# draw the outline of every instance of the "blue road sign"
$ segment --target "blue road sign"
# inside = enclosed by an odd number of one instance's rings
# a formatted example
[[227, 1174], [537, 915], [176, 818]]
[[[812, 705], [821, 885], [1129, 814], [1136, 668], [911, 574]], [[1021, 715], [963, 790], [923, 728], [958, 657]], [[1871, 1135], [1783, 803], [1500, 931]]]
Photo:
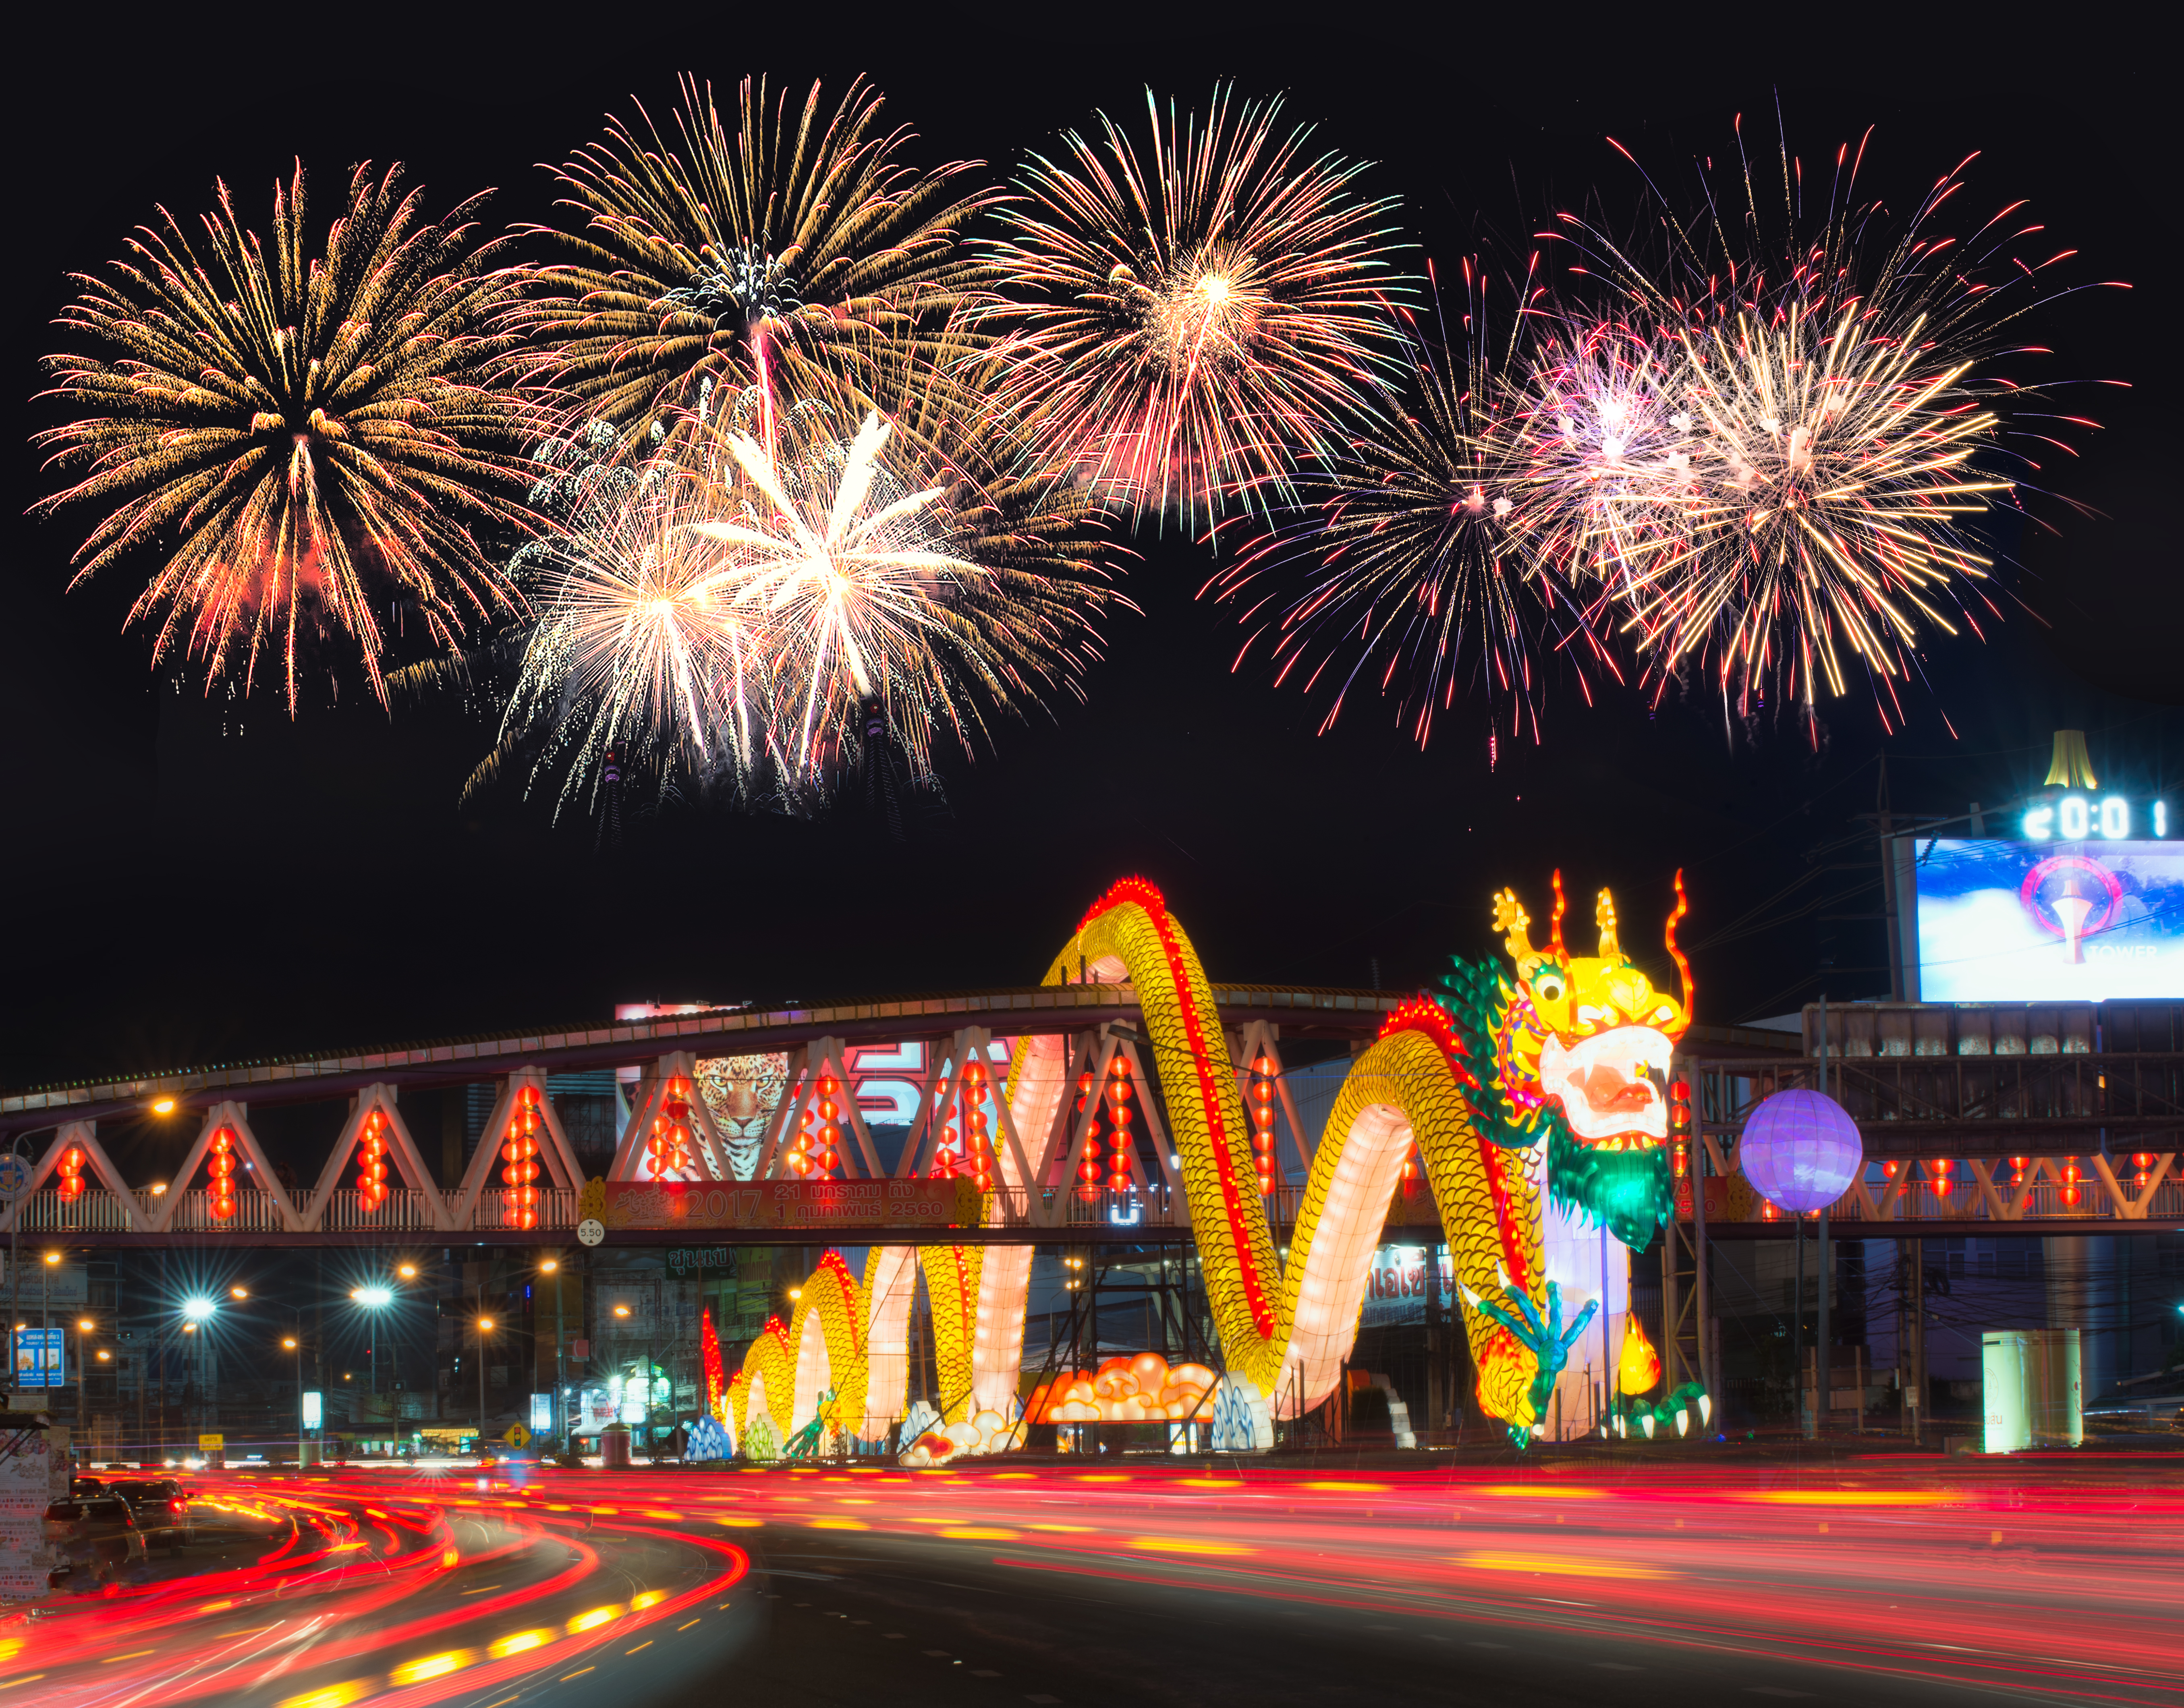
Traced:
[[66, 1382], [63, 1328], [22, 1329], [15, 1333], [14, 1385], [19, 1389], [64, 1387]]

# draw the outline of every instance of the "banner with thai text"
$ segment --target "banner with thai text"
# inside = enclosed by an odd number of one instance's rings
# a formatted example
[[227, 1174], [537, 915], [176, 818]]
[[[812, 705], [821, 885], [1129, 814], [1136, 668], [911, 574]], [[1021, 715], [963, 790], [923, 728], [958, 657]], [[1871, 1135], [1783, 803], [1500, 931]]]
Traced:
[[968, 1177], [950, 1181], [919, 1178], [836, 1181], [783, 1180], [742, 1182], [607, 1182], [603, 1220], [609, 1231], [732, 1229], [824, 1231], [831, 1228], [976, 1226], [979, 1221], [977, 1188]]

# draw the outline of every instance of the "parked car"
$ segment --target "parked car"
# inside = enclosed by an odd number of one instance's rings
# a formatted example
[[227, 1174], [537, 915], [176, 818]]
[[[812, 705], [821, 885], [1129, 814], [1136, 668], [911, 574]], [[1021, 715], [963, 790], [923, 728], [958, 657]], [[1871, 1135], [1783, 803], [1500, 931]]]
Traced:
[[193, 1517], [187, 1491], [179, 1481], [170, 1478], [114, 1479], [106, 1490], [129, 1503], [148, 1549], [165, 1546], [171, 1555], [178, 1555], [194, 1538]]
[[63, 1573], [84, 1566], [100, 1582], [112, 1581], [146, 1558], [143, 1538], [127, 1501], [117, 1496], [102, 1494], [86, 1499], [55, 1502], [47, 1509], [42, 1524], [46, 1539], [58, 1547]]

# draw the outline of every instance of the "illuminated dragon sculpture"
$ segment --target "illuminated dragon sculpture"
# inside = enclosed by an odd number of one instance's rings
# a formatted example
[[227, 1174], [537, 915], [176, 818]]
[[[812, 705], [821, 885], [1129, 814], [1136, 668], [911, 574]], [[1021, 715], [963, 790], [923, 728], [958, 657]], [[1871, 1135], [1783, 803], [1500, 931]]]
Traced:
[[[1269, 1444], [1272, 1417], [1308, 1411], [1334, 1390], [1353, 1343], [1368, 1275], [1405, 1161], [1416, 1147], [1451, 1245], [1484, 1408], [1523, 1443], [1541, 1420], [1556, 1379], [1595, 1305], [1568, 1322], [1542, 1257], [1547, 1194], [1600, 1221], [1627, 1244], [1642, 1245], [1671, 1210], [1669, 1073], [1671, 1049], [1690, 1023], [1691, 977], [1674, 933], [1685, 910], [1680, 873], [1664, 940], [1680, 975], [1680, 995], [1659, 991], [1622, 950], [1612, 897], [1598, 895], [1596, 954], [1574, 954], [1563, 938], [1563, 889], [1557, 872], [1548, 943], [1534, 945], [1529, 917], [1512, 889], [1494, 899], [1509, 965], [1456, 960], [1435, 993], [1402, 1003], [1340, 1087], [1313, 1159], [1285, 1254], [1278, 1252], [1255, 1171], [1250, 1127], [1210, 986], [1193, 947], [1153, 885], [1127, 878], [1095, 904], [1046, 972], [1047, 985], [1077, 973], [1135, 987], [1187, 1197], [1209, 1302], [1226, 1366], [1220, 1405]], [[876, 1439], [903, 1416], [911, 1285], [922, 1266], [933, 1310], [936, 1355], [958, 1440], [977, 1451], [1011, 1444], [1032, 1254], [1029, 1247], [875, 1247], [861, 1282], [830, 1252], [788, 1324], [770, 1321], [725, 1393], [721, 1412], [738, 1441], [755, 1399], [783, 1440], [827, 1405], [838, 1427]], [[1067, 1038], [1034, 1034], [1018, 1040], [1001, 1094], [1020, 1132], [1045, 1132], [1072, 1085]], [[996, 1153], [1000, 1184], [1036, 1189], [1014, 1154]]]

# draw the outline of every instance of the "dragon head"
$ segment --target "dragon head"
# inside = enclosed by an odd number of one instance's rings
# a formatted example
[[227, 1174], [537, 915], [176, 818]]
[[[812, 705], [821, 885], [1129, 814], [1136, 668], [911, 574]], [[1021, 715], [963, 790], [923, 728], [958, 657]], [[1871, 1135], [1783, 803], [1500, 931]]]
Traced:
[[1564, 898], [1560, 871], [1556, 872], [1550, 943], [1542, 950], [1530, 943], [1530, 919], [1513, 888], [1496, 896], [1495, 921], [1514, 968], [1514, 984], [1505, 983], [1505, 1002], [1496, 1040], [1499, 1074], [1513, 1102], [1526, 1110], [1556, 1102], [1579, 1146], [1610, 1151], [1653, 1149], [1664, 1146], [1668, 1135], [1668, 1078], [1673, 1045], [1689, 1026], [1691, 990], [1688, 964], [1675, 944], [1674, 926], [1685, 910], [1680, 874], [1676, 880], [1677, 906], [1668, 922], [1664, 942], [1681, 975], [1681, 999], [1658, 989], [1621, 949], [1613, 896], [1604, 888], [1597, 896], [1598, 953], [1590, 957], [1572, 953], [1563, 939]]
[[1666, 1212], [1668, 1195], [1669, 1078], [1673, 1047], [1691, 1024], [1692, 984], [1689, 965], [1675, 942], [1675, 926], [1687, 910], [1680, 872], [1675, 881], [1676, 904], [1667, 922], [1663, 943], [1679, 972], [1680, 996], [1659, 989], [1623, 952], [1613, 896], [1603, 888], [1596, 900], [1596, 954], [1574, 954], [1563, 938], [1565, 896], [1557, 871], [1549, 942], [1542, 949], [1530, 941], [1530, 919], [1513, 888], [1496, 895], [1494, 921], [1513, 966], [1513, 982], [1505, 977], [1495, 1039], [1497, 1075], [1509, 1099], [1520, 1114], [1552, 1105], [1562, 1116], [1551, 1145], [1549, 1173], [1555, 1194], [1598, 1217], [1626, 1243], [1642, 1244]]

